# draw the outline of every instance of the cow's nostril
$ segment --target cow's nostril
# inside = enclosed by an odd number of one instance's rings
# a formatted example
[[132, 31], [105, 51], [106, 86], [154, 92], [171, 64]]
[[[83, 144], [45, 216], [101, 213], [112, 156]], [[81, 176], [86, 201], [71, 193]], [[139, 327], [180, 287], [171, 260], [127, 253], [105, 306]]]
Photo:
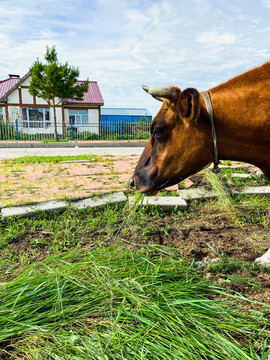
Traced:
[[135, 183], [133, 178], [131, 178], [129, 182], [129, 184], [131, 188], [135, 188]]

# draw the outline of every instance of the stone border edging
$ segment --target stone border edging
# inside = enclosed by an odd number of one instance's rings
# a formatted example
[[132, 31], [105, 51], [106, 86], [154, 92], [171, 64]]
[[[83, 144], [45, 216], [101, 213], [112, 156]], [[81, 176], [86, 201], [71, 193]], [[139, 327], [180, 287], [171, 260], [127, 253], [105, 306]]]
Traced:
[[[78, 209], [82, 209], [99, 207], [111, 203], [119, 203], [129, 201], [131, 206], [134, 196], [126, 197], [123, 192], [115, 192], [117, 193], [108, 194], [101, 197], [95, 197], [79, 200], [71, 201], [70, 203], [63, 201], [51, 201], [38, 203], [31, 205], [25, 205], [13, 207], [5, 207], [1, 209], [2, 219], [15, 216], [23, 216], [23, 217], [35, 215], [37, 212], [42, 211], [50, 212], [55, 211], [62, 212], [71, 204]], [[193, 200], [203, 200], [217, 197], [217, 195], [212, 191], [207, 190], [203, 188], [196, 188], [192, 189], [178, 190], [178, 196], [145, 196], [142, 203], [138, 205], [145, 206], [150, 206], [157, 205], [166, 210], [173, 210], [176, 206], [181, 210], [187, 209], [187, 202]], [[270, 186], [261, 186], [259, 187], [249, 187], [241, 192], [233, 191], [232, 193], [236, 196], [242, 194], [251, 195], [263, 195], [270, 198]]]
[[34, 215], [40, 211], [52, 212], [55, 211], [62, 212], [71, 204], [78, 209], [83, 209], [93, 207], [99, 207], [109, 203], [116, 203], [123, 202], [127, 201], [127, 197], [125, 196], [123, 192], [119, 192], [99, 197], [91, 198], [80, 200], [73, 201], [69, 203], [64, 201], [51, 201], [33, 204], [34, 205], [27, 205], [12, 207], [6, 207], [1, 209], [2, 218], [4, 219], [9, 217], [20, 216], [25, 217]]
[[[172, 210], [177, 207], [180, 210], [186, 210], [188, 205], [187, 206], [187, 202], [184, 199], [179, 196], [146, 196], [142, 199], [144, 200], [137, 205], [144, 206], [159, 206], [164, 210]], [[135, 201], [136, 196], [130, 196], [128, 199], [130, 208], [134, 203], [134, 199]]]

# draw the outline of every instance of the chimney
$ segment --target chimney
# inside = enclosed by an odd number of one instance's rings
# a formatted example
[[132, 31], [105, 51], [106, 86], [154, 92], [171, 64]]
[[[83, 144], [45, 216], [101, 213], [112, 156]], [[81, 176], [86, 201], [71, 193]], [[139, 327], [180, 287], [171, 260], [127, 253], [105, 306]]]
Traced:
[[9, 76], [9, 78], [20, 78], [20, 75], [12, 74], [8, 74]]

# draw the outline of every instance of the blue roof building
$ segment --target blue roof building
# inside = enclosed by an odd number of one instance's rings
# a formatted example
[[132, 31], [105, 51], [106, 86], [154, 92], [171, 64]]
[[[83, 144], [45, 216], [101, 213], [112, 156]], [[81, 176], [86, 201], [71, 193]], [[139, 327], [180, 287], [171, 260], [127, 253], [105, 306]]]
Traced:
[[101, 110], [101, 115], [108, 116], [115, 116], [128, 117], [137, 116], [143, 117], [145, 116], [152, 117], [152, 116], [147, 109], [143, 108], [110, 108], [102, 107]]
[[108, 128], [113, 131], [115, 127], [119, 126], [119, 123], [128, 122], [151, 121], [152, 121], [152, 116], [147, 109], [143, 108], [106, 108], [102, 107], [101, 110], [101, 127], [106, 128]]

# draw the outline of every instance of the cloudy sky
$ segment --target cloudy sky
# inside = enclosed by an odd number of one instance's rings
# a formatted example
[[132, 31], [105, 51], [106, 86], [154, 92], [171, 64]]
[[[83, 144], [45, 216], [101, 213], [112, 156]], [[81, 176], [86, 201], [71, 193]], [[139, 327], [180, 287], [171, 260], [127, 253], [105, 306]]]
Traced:
[[270, 60], [270, 0], [63, 0], [0, 0], [0, 79], [7, 78], [9, 73], [24, 75], [37, 57], [43, 62], [47, 45], [55, 45], [60, 62], [68, 61], [69, 65], [79, 66], [81, 79], [97, 80], [104, 98], [106, 107], [146, 107], [154, 116], [161, 104], [141, 90], [141, 84], [160, 86], [176, 85], [183, 89], [187, 87], [195, 87], [200, 91], [208, 89], [236, 75]]

